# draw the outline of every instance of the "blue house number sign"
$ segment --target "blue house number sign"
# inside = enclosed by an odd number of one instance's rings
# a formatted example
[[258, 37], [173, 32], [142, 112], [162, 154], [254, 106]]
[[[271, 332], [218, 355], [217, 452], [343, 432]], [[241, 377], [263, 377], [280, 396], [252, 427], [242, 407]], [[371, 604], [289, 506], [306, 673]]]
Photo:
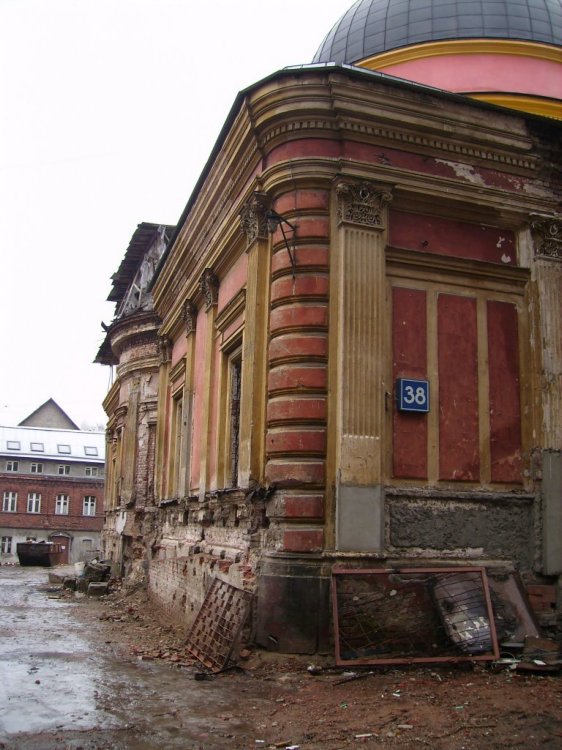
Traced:
[[429, 412], [429, 405], [430, 401], [429, 394], [429, 382], [425, 380], [418, 380], [399, 378], [396, 382], [397, 405], [399, 411], [425, 413]]

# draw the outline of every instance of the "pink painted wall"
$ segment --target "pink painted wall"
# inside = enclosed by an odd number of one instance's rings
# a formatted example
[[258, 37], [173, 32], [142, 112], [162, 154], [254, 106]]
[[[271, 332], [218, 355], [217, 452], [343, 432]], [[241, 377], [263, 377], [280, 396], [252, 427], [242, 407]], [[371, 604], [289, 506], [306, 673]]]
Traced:
[[174, 367], [181, 358], [185, 355], [187, 348], [187, 340], [185, 335], [180, 335], [180, 337], [174, 341], [172, 353], [171, 358], [171, 366]]
[[205, 344], [207, 329], [207, 314], [203, 307], [199, 312], [197, 320], [194, 360], [194, 381], [192, 443], [191, 472], [191, 489], [197, 489], [199, 485], [200, 473], [201, 445], [201, 426], [204, 386], [205, 372]]
[[218, 298], [218, 311], [219, 313], [232, 298], [246, 285], [248, 258], [246, 253], [242, 253], [235, 263], [221, 280], [220, 283]]
[[220, 376], [221, 356], [219, 341], [215, 340], [214, 365], [214, 370], [211, 374], [212, 380], [212, 385], [210, 411], [210, 426], [208, 438], [209, 442], [208, 449], [208, 464], [209, 476], [211, 479], [212, 490], [217, 488], [216, 476], [217, 466], [217, 447], [218, 413], [219, 387]]
[[562, 99], [562, 63], [512, 55], [495, 55], [494, 54], [447, 55], [404, 62], [383, 68], [383, 72], [399, 77], [457, 93], [504, 92]]

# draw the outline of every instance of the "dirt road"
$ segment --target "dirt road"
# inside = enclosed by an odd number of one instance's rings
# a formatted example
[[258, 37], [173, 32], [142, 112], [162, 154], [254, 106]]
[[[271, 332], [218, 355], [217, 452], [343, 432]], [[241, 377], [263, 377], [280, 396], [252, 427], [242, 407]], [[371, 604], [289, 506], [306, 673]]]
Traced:
[[311, 658], [288, 658], [255, 650], [243, 664], [243, 671], [226, 673], [212, 680], [196, 681], [200, 667], [191, 661], [185, 647], [185, 633], [164, 620], [153, 610], [142, 591], [131, 594], [117, 593], [101, 600], [78, 599], [49, 590], [46, 570], [0, 568], [0, 748], [8, 750], [134, 750], [180, 748], [184, 750], [243, 750], [296, 747], [302, 750], [340, 750], [366, 745], [370, 747], [429, 748], [439, 750], [562, 749], [562, 676], [520, 675], [507, 670], [493, 671], [488, 667], [391, 669], [360, 672], [353, 677], [335, 669], [330, 656], [313, 660], [323, 668], [313, 675], [307, 671]]

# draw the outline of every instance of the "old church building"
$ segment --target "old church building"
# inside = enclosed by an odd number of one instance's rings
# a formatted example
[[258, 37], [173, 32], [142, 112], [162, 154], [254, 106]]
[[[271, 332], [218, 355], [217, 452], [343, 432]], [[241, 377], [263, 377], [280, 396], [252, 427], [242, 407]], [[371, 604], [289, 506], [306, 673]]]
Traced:
[[139, 224], [113, 281], [111, 295], [117, 310], [96, 360], [116, 367], [116, 379], [105, 401], [107, 418], [105, 555], [120, 563], [125, 576], [146, 581], [152, 597], [181, 622], [192, 623], [212, 580], [218, 578], [253, 594], [252, 631], [257, 644], [299, 653], [329, 648], [331, 636], [330, 581], [335, 565], [362, 568], [471, 564], [519, 570], [524, 581], [555, 583], [562, 572], [562, 11], [560, 0], [509, 0], [504, 3], [358, 0], [330, 31], [311, 64], [283, 69], [239, 93], [201, 176], [176, 227]]

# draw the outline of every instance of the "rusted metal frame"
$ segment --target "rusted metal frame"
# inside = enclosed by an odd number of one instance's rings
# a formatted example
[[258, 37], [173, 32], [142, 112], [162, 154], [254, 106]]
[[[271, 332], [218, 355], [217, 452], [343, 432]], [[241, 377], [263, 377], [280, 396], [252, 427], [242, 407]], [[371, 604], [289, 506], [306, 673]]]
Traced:
[[194, 622], [187, 640], [187, 650], [203, 664], [216, 673], [223, 670], [227, 665], [246, 618], [251, 594], [247, 592], [237, 588], [215, 577], [211, 584], [201, 608]]
[[[334, 567], [332, 571], [331, 588], [335, 645], [335, 662], [339, 666], [382, 665], [425, 663], [456, 663], [482, 661], [494, 661], [500, 658], [499, 647], [486, 571], [485, 567], [425, 568], [393, 568], [375, 569], [355, 568], [351, 569]], [[483, 655], [432, 657], [407, 657], [384, 659], [342, 659], [340, 652], [340, 641], [336, 576], [352, 575], [361, 576], [399, 574], [432, 574], [434, 573], [479, 573], [481, 577], [482, 588], [488, 616], [492, 646], [492, 653]]]

